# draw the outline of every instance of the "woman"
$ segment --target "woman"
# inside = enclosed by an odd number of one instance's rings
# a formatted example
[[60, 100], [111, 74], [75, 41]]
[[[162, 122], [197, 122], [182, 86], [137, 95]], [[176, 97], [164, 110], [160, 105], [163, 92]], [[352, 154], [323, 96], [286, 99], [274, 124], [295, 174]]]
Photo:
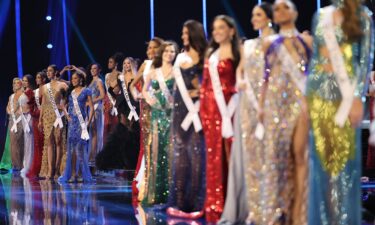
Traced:
[[44, 85], [40, 88], [40, 93], [42, 101], [38, 127], [44, 131], [44, 144], [47, 149], [47, 158], [43, 154], [42, 161], [42, 166], [40, 176], [49, 179], [54, 178], [58, 178], [61, 173], [64, 169], [66, 158], [66, 128], [65, 119], [63, 114], [64, 104], [62, 100], [62, 92], [67, 90], [68, 86], [63, 82], [55, 80], [58, 70], [54, 64], [47, 67], [47, 76], [51, 83]]
[[98, 63], [94, 63], [89, 66], [89, 72], [87, 76], [87, 81], [88, 87], [92, 93], [92, 99], [94, 106], [94, 112], [93, 123], [91, 123], [91, 127], [89, 129], [90, 134], [90, 138], [88, 148], [90, 153], [89, 156], [89, 166], [91, 167], [95, 166], [95, 158], [98, 153], [103, 147], [103, 131], [104, 121], [103, 104], [103, 100], [105, 96], [105, 91], [103, 83], [99, 76], [101, 71], [101, 67]]
[[23, 167], [24, 149], [24, 135], [23, 128], [21, 120], [21, 111], [20, 107], [19, 100], [23, 93], [22, 82], [19, 78], [13, 78], [13, 91], [14, 93], [10, 96], [7, 107], [7, 113], [9, 116], [10, 141], [10, 146], [12, 166], [12, 170], [16, 171], [20, 171]]
[[150, 71], [152, 66], [152, 62], [163, 40], [157, 37], [155, 37], [149, 41], [146, 54], [148, 59], [144, 61], [139, 70], [137, 75], [134, 80], [131, 84], [130, 89], [134, 99], [139, 100], [140, 104], [140, 127], [141, 131], [140, 138], [140, 150], [136, 169], [135, 174], [135, 178], [132, 184], [132, 191], [133, 201], [135, 204], [139, 201], [142, 201], [145, 195], [145, 191], [147, 190], [148, 173], [150, 165], [149, 159], [150, 155], [150, 146], [151, 142], [150, 127], [150, 118], [151, 116], [150, 111], [150, 107], [145, 101], [143, 97], [139, 91], [141, 91], [145, 80]]
[[109, 81], [109, 92], [115, 101], [115, 106], [118, 111], [118, 121], [119, 121], [114, 130], [109, 136], [101, 152], [97, 155], [96, 162], [98, 169], [102, 170], [115, 169], [120, 169], [135, 170], [138, 157], [140, 137], [139, 122], [139, 108], [130, 94], [129, 87], [135, 76], [137, 66], [134, 59], [128, 56], [123, 62], [123, 71], [116, 80]]
[[307, 94], [312, 133], [311, 137], [310, 154], [311, 167], [310, 174], [309, 209], [309, 224], [351, 224], [355, 225], [362, 224], [361, 217], [361, 190], [360, 186], [361, 168], [361, 130], [359, 126], [362, 120], [363, 112], [363, 104], [361, 99], [366, 92], [366, 86], [372, 65], [374, 46], [374, 36], [370, 11], [358, 1], [346, 0], [332, 0], [332, 5], [321, 9], [316, 16], [313, 24], [314, 44], [310, 75], [308, 79]]
[[150, 149], [150, 157], [149, 159], [150, 165], [148, 177], [148, 187], [147, 194], [143, 200], [143, 204], [162, 204], [167, 202], [168, 196], [168, 189], [169, 161], [170, 133], [171, 115], [173, 104], [172, 88], [174, 84], [173, 69], [173, 65], [178, 49], [177, 45], [174, 42], [168, 41], [161, 45], [157, 54], [153, 61], [153, 66], [155, 69], [146, 77], [142, 92], [143, 95], [146, 101], [151, 107], [151, 128], [150, 132], [152, 137]]
[[214, 18], [213, 26], [212, 37], [207, 53], [200, 95], [200, 114], [202, 121], [206, 145], [207, 164], [206, 165], [206, 187], [205, 214], [207, 222], [217, 222], [222, 214], [226, 192], [228, 165], [233, 134], [232, 124], [231, 120], [236, 106], [237, 98], [235, 87], [236, 79], [235, 72], [240, 60], [239, 40], [235, 22], [232, 18], [224, 15], [220, 15]]
[[265, 154], [259, 159], [263, 170], [260, 187], [261, 193], [258, 208], [250, 212], [249, 220], [255, 223], [272, 224], [276, 223], [295, 224], [306, 224], [306, 194], [307, 186], [306, 182], [307, 172], [307, 162], [306, 155], [308, 127], [306, 103], [303, 95], [306, 83], [307, 68], [310, 57], [311, 37], [305, 34], [301, 35], [296, 29], [295, 24], [298, 14], [295, 6], [290, 0], [277, 0], [274, 4], [274, 21], [280, 28], [279, 34], [274, 36], [264, 44], [266, 54], [265, 77], [265, 82], [260, 101], [260, 116], [264, 126], [264, 137], [262, 141], [262, 150]]
[[105, 85], [107, 93], [107, 95], [105, 96], [103, 104], [104, 104], [104, 121], [103, 140], [104, 144], [107, 140], [107, 136], [111, 133], [118, 122], [117, 118], [118, 114], [117, 110], [115, 106], [115, 101], [109, 93], [108, 94], [109, 83], [117, 80], [117, 78], [120, 73], [121, 69], [121, 65], [120, 65], [123, 59], [123, 57], [122, 53], [117, 53], [115, 54], [109, 58], [108, 63], [108, 69], [112, 71], [111, 72], [106, 74], [105, 77]]
[[[204, 56], [207, 45], [203, 25], [195, 20], [189, 20], [184, 23], [181, 37], [183, 42], [185, 52], [178, 55], [176, 60], [174, 73], [176, 84], [173, 95], [174, 101], [174, 107], [172, 113], [172, 119], [171, 132], [173, 149], [172, 150], [171, 173], [172, 177], [169, 189], [168, 214], [174, 216], [190, 218], [196, 218], [203, 215], [203, 208], [205, 192], [205, 155], [204, 140], [201, 122], [199, 116], [199, 95], [200, 81], [202, 77]], [[185, 120], [193, 115], [196, 117], [186, 124]]]
[[31, 114], [31, 111], [35, 102], [34, 91], [33, 91], [35, 84], [34, 78], [28, 74], [22, 78], [23, 83], [24, 93], [20, 98], [21, 107], [22, 115], [21, 115], [24, 128], [24, 167], [21, 171], [21, 176], [25, 177], [30, 170], [33, 158], [34, 146], [34, 141], [33, 122]]
[[29, 172], [27, 173], [27, 177], [34, 178], [38, 177], [41, 169], [43, 151], [45, 155], [46, 153], [45, 148], [43, 148], [44, 144], [44, 138], [43, 131], [38, 128], [39, 116], [40, 116], [41, 104], [42, 100], [40, 92], [41, 87], [47, 82], [47, 77], [46, 72], [42, 71], [37, 73], [36, 78], [36, 83], [38, 87], [31, 96], [33, 100], [29, 101], [30, 113], [32, 117], [32, 126], [34, 138], [34, 152], [31, 166]]
[[[253, 29], [260, 32], [260, 37], [245, 41], [243, 51], [243, 55], [238, 70], [237, 85], [240, 97], [238, 109], [235, 115], [234, 124], [234, 141], [231, 152], [232, 152], [229, 166], [228, 189], [224, 211], [221, 220], [222, 224], [229, 224], [244, 223], [249, 215], [260, 215], [257, 213], [253, 214], [258, 210], [262, 200], [260, 185], [263, 179], [261, 171], [262, 163], [260, 160], [263, 156], [263, 150], [262, 143], [257, 136], [255, 132], [258, 126], [258, 133], [261, 125], [258, 125], [257, 113], [258, 107], [258, 99], [263, 81], [264, 71], [264, 53], [262, 48], [265, 40], [274, 33], [272, 27], [272, 5], [266, 2], [257, 5], [253, 8], [251, 21]], [[249, 218], [251, 222], [258, 221], [258, 218]]]
[[[85, 81], [84, 76], [82, 73], [75, 71], [72, 76], [69, 88], [67, 92], [68, 113], [67, 114], [68, 123], [67, 158], [64, 174], [58, 178], [58, 182], [83, 182], [87, 183], [92, 181], [92, 179], [88, 164], [88, 153], [87, 149], [88, 141], [90, 137], [88, 132], [94, 113], [94, 109], [91, 90], [89, 88], [85, 88]], [[89, 106], [88, 124], [86, 124], [86, 105]]]

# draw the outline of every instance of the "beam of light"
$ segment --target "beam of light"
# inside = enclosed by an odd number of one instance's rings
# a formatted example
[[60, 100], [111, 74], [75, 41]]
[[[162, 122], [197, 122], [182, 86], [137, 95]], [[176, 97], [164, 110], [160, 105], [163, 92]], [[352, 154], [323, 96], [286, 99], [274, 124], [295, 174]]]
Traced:
[[206, 0], [202, 0], [202, 12], [203, 22], [204, 30], [207, 37], [207, 7]]
[[[225, 9], [228, 13], [228, 15], [232, 17], [235, 21], [239, 21], [236, 17], [236, 15], [229, 2], [227, 1], [229, 0], [221, 0], [222, 3]], [[244, 36], [244, 34], [245, 34], [243, 29], [239, 24], [238, 22], [237, 24], [238, 27], [237, 27], [240, 37]]]
[[262, 2], [262, 0], [258, 0], [258, 4], [259, 6]]
[[76, 34], [78, 38], [84, 49], [84, 50], [92, 63], [95, 62], [96, 62], [92, 52], [91, 51], [88, 46], [85, 40], [76, 23], [74, 19], [69, 10], [67, 10], [66, 13], [67, 13], [67, 17], [69, 20], [70, 24], [72, 28]]
[[6, 22], [7, 22], [10, 9], [11, 4], [11, 0], [4, 0], [0, 2], [0, 41], [2, 37], [2, 36], [5, 26]]
[[[62, 6], [63, 22], [64, 39], [65, 51], [65, 56], [66, 64], [69, 65], [70, 65], [69, 50], [69, 39], [68, 34], [67, 23], [66, 18], [67, 20], [66, 5], [66, 0], [62, 0], [61, 2]], [[68, 73], [69, 81], [70, 79], [70, 70]]]
[[22, 58], [22, 54], [21, 33], [21, 20], [20, 15], [21, 17], [20, 6], [20, 0], [15, 0], [15, 13], [16, 31], [16, 40], [17, 58], [18, 76], [21, 78], [23, 74]]
[[150, 0], [150, 39], [154, 38], [154, 0]]
[[319, 11], [321, 7], [321, 0], [317, 0], [317, 11]]

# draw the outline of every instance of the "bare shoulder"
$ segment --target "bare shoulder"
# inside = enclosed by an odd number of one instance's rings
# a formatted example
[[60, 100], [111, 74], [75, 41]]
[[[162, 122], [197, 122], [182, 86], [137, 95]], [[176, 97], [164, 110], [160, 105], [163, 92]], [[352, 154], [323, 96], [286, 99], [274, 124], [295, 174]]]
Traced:
[[262, 43], [262, 48], [265, 53], [266, 53], [272, 44], [279, 36], [276, 33], [275, 35], [271, 35], [265, 38], [264, 39]]
[[307, 44], [309, 48], [312, 48], [313, 43], [313, 39], [312, 35], [311, 35], [307, 32], [303, 32], [301, 35], [301, 37], [306, 44]]

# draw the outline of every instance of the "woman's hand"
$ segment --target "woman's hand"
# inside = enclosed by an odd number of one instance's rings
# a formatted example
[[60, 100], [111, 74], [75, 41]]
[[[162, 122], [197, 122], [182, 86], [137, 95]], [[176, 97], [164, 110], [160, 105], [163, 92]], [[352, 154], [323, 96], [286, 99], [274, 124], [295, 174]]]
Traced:
[[353, 101], [351, 109], [349, 115], [349, 120], [351, 124], [352, 127], [355, 128], [359, 126], [362, 121], [363, 115], [363, 104], [361, 100], [362, 99], [356, 98]]

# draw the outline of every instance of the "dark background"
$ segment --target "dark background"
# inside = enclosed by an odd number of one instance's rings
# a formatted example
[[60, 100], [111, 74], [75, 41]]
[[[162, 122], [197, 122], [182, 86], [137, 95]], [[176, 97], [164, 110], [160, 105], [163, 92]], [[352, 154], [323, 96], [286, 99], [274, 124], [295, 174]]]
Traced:
[[[79, 66], [87, 66], [93, 59], [103, 65], [104, 71], [106, 73], [106, 63], [109, 56], [118, 51], [122, 52], [127, 56], [145, 59], [145, 42], [150, 39], [150, 2], [146, 0], [129, 1], [119, 0], [94, 1], [90, 0], [66, 0], [67, 9], [70, 19], [66, 20], [69, 33], [69, 49], [70, 63]], [[35, 1], [21, 0], [21, 22], [23, 65], [24, 74], [28, 73], [34, 75], [52, 63], [58, 64], [60, 67], [64, 65], [65, 51], [61, 45], [64, 39], [62, 28], [61, 0], [39, 0]], [[15, 19], [14, 0], [0, 0], [1, 1], [11, 1], [4, 28], [0, 27], [0, 50], [0, 155], [2, 151], [5, 133], [5, 107], [12, 88], [12, 79], [17, 76], [16, 40], [15, 29]], [[195, 19], [202, 22], [202, 0], [155, 0], [154, 4], [155, 14], [155, 35], [165, 39], [172, 39], [181, 45], [180, 36], [183, 22], [189, 19]], [[207, 15], [208, 31], [213, 18], [219, 14], [227, 14], [235, 17], [242, 36], [249, 38], [255, 38], [257, 33], [252, 30], [250, 23], [251, 10], [258, 0], [207, 0]], [[309, 29], [312, 16], [316, 9], [316, 0], [295, 0], [299, 12], [298, 27], [300, 31]], [[46, 44], [54, 41], [56, 47], [51, 50], [47, 49]], [[47, 22], [45, 18], [47, 14], [51, 14], [53, 21]], [[328, 5], [329, 0], [322, 0], [322, 6]], [[90, 58], [87, 49], [91, 52], [92, 57]], [[86, 50], [82, 43], [86, 44]]]

